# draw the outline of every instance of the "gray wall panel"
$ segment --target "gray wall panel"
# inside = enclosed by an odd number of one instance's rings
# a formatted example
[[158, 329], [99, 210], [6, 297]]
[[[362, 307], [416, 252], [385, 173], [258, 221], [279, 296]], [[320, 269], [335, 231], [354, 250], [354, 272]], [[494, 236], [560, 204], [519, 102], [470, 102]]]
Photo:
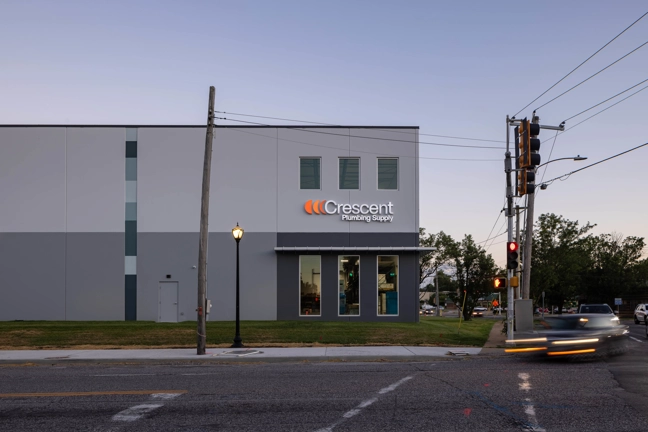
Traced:
[[[277, 320], [277, 271], [276, 262], [277, 256], [274, 250], [276, 243], [276, 233], [250, 233], [246, 231], [240, 242], [240, 312], [241, 320]], [[230, 233], [210, 233], [209, 246], [208, 298], [212, 300], [213, 305], [210, 321], [230, 321], [235, 319], [236, 265], [236, 243]]]
[[[138, 283], [138, 320], [157, 320], [158, 308], [158, 285], [160, 281], [179, 281], [179, 320], [195, 320], [197, 300], [197, 269], [191, 268], [198, 265], [198, 233], [138, 233], [138, 261], [137, 265]], [[242, 320], [276, 320], [277, 291], [276, 290], [276, 256], [273, 249], [276, 243], [276, 233], [252, 233], [246, 232], [240, 244], [240, 311]], [[210, 233], [209, 242], [207, 297], [213, 304], [209, 321], [227, 321], [235, 319], [235, 286], [236, 244], [231, 233]], [[166, 279], [166, 274], [171, 275], [171, 279]]]
[[124, 233], [67, 233], [67, 239], [66, 264], [67, 268], [66, 299], [67, 320], [124, 320]]
[[0, 292], [2, 296], [0, 303], [0, 320], [65, 320], [65, 245], [66, 241], [64, 233], [0, 233]]
[[120, 128], [68, 128], [67, 139], [66, 165], [67, 171], [66, 181], [67, 189], [67, 216], [66, 223], [68, 232], [124, 232], [125, 160], [125, 130]]
[[[144, 321], [158, 321], [158, 297], [160, 281], [177, 281], [179, 289], [179, 321], [196, 320], [197, 290], [197, 270], [191, 268], [198, 265], [198, 233], [140, 233], [138, 235], [137, 280], [137, 319]], [[170, 274], [169, 280], [165, 277]], [[217, 246], [211, 244], [212, 248]]]
[[66, 208], [66, 128], [0, 128], [0, 208], [0, 232], [65, 232]]

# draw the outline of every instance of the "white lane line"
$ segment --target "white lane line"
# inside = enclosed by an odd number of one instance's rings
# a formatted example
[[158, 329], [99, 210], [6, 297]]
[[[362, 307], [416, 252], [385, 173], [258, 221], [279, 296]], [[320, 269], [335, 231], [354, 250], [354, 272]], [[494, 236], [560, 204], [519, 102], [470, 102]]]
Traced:
[[642, 343], [645, 342], [641, 340], [634, 337], [630, 336], [630, 339], [632, 339], [638, 342]]
[[[544, 428], [540, 427], [538, 424], [536, 415], [535, 408], [530, 398], [525, 398], [526, 403], [524, 410], [527, 415], [530, 424], [531, 430], [538, 432], [546, 432]], [[524, 391], [528, 393], [532, 388], [531, 384], [529, 383], [530, 375], [526, 373], [519, 373], [518, 376], [522, 381], [519, 385], [520, 391]]]
[[[342, 415], [342, 419], [339, 420], [335, 423], [330, 426], [323, 428], [317, 430], [316, 432], [332, 432], [334, 428], [342, 423], [348, 419], [358, 414], [365, 408], [371, 405], [379, 399], [376, 397], [361, 402], [358, 406]], [[399, 386], [413, 378], [413, 376], [408, 376], [389, 386], [382, 389], [378, 391], [378, 394], [381, 395], [388, 393], [394, 390]]]
[[143, 404], [132, 407], [120, 412], [112, 417], [112, 420], [117, 421], [123, 421], [130, 422], [135, 421], [141, 418], [146, 414], [158, 408], [163, 406], [163, 404]]

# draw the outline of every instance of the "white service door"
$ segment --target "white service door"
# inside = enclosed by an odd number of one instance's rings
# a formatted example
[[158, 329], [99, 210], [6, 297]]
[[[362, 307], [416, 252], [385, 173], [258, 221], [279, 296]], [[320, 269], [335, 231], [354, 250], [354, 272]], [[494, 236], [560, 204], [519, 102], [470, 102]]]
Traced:
[[159, 307], [158, 322], [178, 322], [178, 282], [159, 282]]

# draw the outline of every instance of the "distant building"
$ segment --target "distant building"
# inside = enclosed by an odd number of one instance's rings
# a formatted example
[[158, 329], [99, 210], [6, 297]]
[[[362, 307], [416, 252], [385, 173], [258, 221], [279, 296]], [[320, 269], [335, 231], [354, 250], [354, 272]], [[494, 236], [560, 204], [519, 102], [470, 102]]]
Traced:
[[[230, 231], [238, 222], [245, 231], [241, 244], [241, 319], [246, 320], [344, 320], [412, 322], [418, 320], [418, 208], [419, 204], [418, 127], [404, 127], [218, 126], [215, 130], [211, 184], [207, 297], [214, 303], [209, 320], [233, 320], [235, 315], [235, 244]], [[145, 320], [170, 322], [196, 319], [198, 238], [205, 126], [52, 126], [0, 125], [0, 292], [0, 320]]]

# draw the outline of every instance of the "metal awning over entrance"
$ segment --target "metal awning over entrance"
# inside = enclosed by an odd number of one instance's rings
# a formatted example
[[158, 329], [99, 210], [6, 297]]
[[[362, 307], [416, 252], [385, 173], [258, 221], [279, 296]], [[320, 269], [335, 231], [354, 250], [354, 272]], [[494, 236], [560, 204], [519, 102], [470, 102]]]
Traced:
[[351, 247], [347, 246], [331, 247], [321, 247], [314, 246], [310, 247], [274, 247], [275, 252], [429, 252], [436, 251], [436, 248], [430, 247], [401, 247], [397, 246], [389, 247], [391, 246], [371, 247]]

